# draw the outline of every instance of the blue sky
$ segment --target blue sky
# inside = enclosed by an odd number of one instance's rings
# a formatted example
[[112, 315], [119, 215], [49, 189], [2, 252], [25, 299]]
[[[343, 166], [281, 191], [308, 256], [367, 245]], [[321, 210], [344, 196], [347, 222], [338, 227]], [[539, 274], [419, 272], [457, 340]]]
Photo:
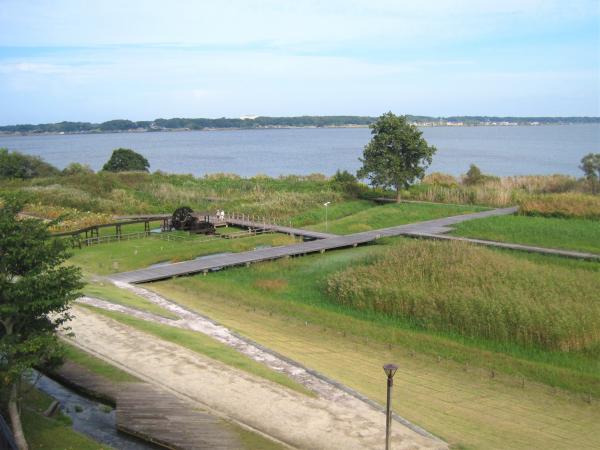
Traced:
[[147, 120], [162, 117], [234, 117], [251, 114], [262, 115], [343, 114], [376, 115], [389, 110], [403, 114], [444, 115], [600, 115], [600, 1], [513, 0], [497, 1], [324, 1], [140, 1], [0, 0], [0, 124], [76, 121], [101, 121], [117, 118]]

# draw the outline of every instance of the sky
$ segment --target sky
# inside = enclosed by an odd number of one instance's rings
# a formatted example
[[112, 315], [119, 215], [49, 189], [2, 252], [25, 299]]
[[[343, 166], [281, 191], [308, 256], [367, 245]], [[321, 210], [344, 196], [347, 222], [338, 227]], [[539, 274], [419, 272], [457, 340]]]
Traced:
[[0, 0], [0, 124], [59, 122], [64, 120], [100, 122], [112, 119], [150, 120], [161, 117], [238, 117], [244, 115], [294, 116], [299, 115], [377, 115], [390, 110], [398, 114], [431, 115], [600, 116], [600, 0], [505, 0], [405, 1], [305, 0], [243, 1], [121, 0], [85, 1], [63, 0]]

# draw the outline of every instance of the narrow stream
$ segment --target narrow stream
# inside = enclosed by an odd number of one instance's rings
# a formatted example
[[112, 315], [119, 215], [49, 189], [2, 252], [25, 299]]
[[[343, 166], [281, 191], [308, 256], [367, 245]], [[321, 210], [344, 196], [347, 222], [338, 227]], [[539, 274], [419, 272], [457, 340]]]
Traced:
[[38, 389], [60, 402], [61, 412], [70, 417], [72, 421], [74, 430], [86, 435], [96, 441], [120, 450], [154, 450], [162, 448], [143, 441], [127, 434], [120, 432], [116, 429], [116, 416], [114, 408], [86, 398], [49, 378], [34, 371], [31, 377], [32, 382], [36, 381], [35, 385]]

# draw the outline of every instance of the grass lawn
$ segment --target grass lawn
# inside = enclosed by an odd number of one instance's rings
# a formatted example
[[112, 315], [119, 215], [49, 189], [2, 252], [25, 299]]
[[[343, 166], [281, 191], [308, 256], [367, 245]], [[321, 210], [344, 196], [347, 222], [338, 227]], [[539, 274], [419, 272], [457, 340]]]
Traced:
[[90, 354], [89, 354], [75, 346], [66, 342], [63, 342], [65, 349], [65, 359], [69, 360], [82, 366], [94, 373], [115, 382], [132, 382], [139, 381], [136, 377]]
[[545, 247], [596, 253], [600, 253], [600, 221], [591, 219], [559, 218], [514, 215], [510, 216], [499, 216], [473, 220], [456, 224], [455, 229], [451, 234], [458, 236], [523, 244]]
[[232, 240], [218, 239], [211, 241], [200, 242], [200, 240], [166, 241], [151, 237], [113, 243], [101, 244], [72, 251], [71, 262], [83, 268], [84, 273], [104, 275], [118, 272], [143, 268], [156, 263], [185, 261], [200, 256], [224, 252], [240, 252], [254, 249], [257, 245], [266, 245], [277, 246], [295, 243], [296, 239], [286, 235], [268, 234]]
[[42, 414], [54, 399], [37, 389], [24, 386], [27, 391], [22, 402], [22, 417], [24, 432], [30, 449], [59, 450], [107, 450], [113, 448], [99, 443], [71, 429], [71, 419], [60, 412], [50, 419]]
[[[368, 312], [359, 312], [332, 303], [324, 294], [324, 283], [329, 274], [377, 255], [402, 239], [387, 239], [380, 245], [375, 245], [229, 270], [203, 277], [185, 277], [148, 285], [153, 289], [192, 309], [197, 310], [268, 347], [295, 359], [338, 380], [383, 403], [385, 399], [385, 386], [381, 364], [394, 360], [401, 365], [395, 391], [395, 405], [400, 414], [453, 443], [468, 448], [592, 448], [600, 443], [598, 437], [592, 431], [600, 417], [600, 408], [595, 398], [590, 405], [585, 400], [589, 391], [597, 398], [600, 393], [600, 367], [596, 357], [580, 353], [550, 352], [420, 330], [404, 322]], [[599, 265], [547, 257], [540, 263], [566, 269], [596, 270]], [[521, 254], [510, 252], [511, 257], [522, 258]], [[535, 262], [536, 256], [523, 255]]]
[[83, 288], [83, 293], [88, 296], [102, 299], [114, 303], [155, 314], [170, 319], [179, 319], [179, 316], [153, 303], [148, 300], [133, 293], [119, 288], [109, 282], [90, 282]]
[[309, 396], [314, 396], [312, 392], [283, 374], [276, 372], [240, 353], [236, 350], [201, 333], [160, 324], [149, 322], [120, 313], [83, 305], [82, 306], [132, 327], [183, 347], [236, 368], [271, 381]]
[[[486, 210], [487, 208], [470, 205], [451, 205], [428, 203], [405, 203], [374, 206], [367, 207], [361, 202], [362, 209], [357, 207], [357, 211], [339, 218], [329, 215], [327, 230], [332, 233], [339, 234], [349, 234], [428, 220]], [[306, 227], [314, 230], [325, 231], [324, 214], [319, 223]]]

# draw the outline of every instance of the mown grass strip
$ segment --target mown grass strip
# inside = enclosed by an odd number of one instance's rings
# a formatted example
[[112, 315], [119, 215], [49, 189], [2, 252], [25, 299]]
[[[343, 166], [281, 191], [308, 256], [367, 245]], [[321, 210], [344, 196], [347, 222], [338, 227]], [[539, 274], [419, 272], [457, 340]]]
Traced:
[[88, 296], [97, 298], [121, 305], [148, 312], [170, 319], [176, 320], [180, 317], [144, 298], [125, 290], [121, 289], [114, 285], [108, 282], [89, 282], [83, 290], [83, 293]]
[[455, 230], [451, 234], [459, 236], [552, 248], [581, 251], [600, 254], [600, 224], [598, 220], [587, 219], [539, 217], [529, 216], [498, 216], [481, 219], [476, 219], [454, 225]]
[[115, 382], [132, 382], [139, 381], [136, 377], [90, 354], [67, 342], [64, 342], [65, 352], [65, 358], [77, 364], [86, 368], [92, 372], [103, 377]]
[[101, 309], [86, 305], [80, 305], [98, 313], [169, 342], [176, 344], [220, 362], [276, 383], [300, 393], [315, 397], [314, 393], [285, 375], [274, 371], [242, 354], [230, 347], [220, 343], [202, 333], [149, 322], [120, 313]]

